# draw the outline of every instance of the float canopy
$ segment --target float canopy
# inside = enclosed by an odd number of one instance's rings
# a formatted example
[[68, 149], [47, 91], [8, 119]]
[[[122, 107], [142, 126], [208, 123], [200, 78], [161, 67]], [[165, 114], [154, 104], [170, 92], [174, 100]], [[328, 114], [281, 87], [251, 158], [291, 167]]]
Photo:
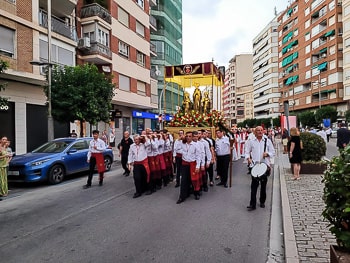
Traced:
[[171, 66], [165, 66], [165, 82], [175, 83], [179, 85], [184, 88], [194, 86], [195, 84], [199, 84], [199, 86], [222, 86], [224, 82], [224, 77], [222, 72], [211, 62], [206, 63], [190, 64]]

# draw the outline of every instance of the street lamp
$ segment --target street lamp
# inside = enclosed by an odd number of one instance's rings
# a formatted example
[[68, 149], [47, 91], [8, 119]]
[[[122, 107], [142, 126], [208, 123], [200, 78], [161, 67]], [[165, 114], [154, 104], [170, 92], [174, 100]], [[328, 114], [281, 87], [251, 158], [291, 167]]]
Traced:
[[51, 0], [47, 0], [47, 17], [48, 43], [48, 60], [47, 62], [37, 61], [31, 61], [30, 64], [38, 66], [48, 66], [48, 97], [47, 95], [48, 103], [48, 141], [50, 141], [54, 139], [54, 124], [52, 116], [52, 112], [51, 93], [51, 88], [52, 68], [51, 53], [52, 55], [51, 48], [51, 42], [52, 38], [51, 36], [52, 28], [51, 24], [52, 20], [51, 9]]
[[[159, 117], [162, 113], [161, 114], [162, 103], [162, 99], [164, 92], [165, 89], [162, 89], [159, 95], [159, 100], [158, 107]], [[162, 126], [163, 122], [162, 124], [163, 120], [163, 116], [159, 124], [160, 131], [163, 127]]]

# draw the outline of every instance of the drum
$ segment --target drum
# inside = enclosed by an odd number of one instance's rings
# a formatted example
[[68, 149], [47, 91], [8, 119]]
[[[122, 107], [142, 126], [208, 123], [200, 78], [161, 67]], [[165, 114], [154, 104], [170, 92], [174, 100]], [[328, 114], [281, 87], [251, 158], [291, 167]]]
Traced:
[[251, 171], [251, 175], [254, 177], [260, 177], [265, 174], [268, 168], [268, 166], [264, 163], [256, 163], [253, 167]]

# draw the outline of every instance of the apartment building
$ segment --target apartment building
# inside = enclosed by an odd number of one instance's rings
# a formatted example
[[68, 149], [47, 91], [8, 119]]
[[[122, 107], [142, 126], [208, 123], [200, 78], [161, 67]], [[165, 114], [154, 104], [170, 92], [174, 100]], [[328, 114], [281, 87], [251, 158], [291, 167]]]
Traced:
[[343, 99], [348, 103], [347, 110], [350, 109], [349, 105], [350, 97], [350, 0], [343, 0], [342, 4], [343, 10], [342, 9], [343, 17], [343, 69], [343, 73], [344, 95]]
[[93, 63], [97, 65], [102, 72], [113, 75], [113, 80], [116, 85], [115, 95], [112, 101], [114, 109], [120, 115], [113, 120], [110, 126], [115, 129], [116, 135], [118, 140], [122, 137], [122, 133], [127, 130], [131, 133], [139, 133], [147, 127], [151, 127], [152, 123], [156, 123], [159, 119], [156, 115], [149, 113], [153, 109], [157, 109], [157, 100], [151, 98], [157, 95], [156, 90], [152, 90], [150, 74], [150, 61], [152, 54], [150, 43], [150, 34], [151, 30], [150, 15], [150, 5], [157, 5], [155, 0], [148, 1], [138, 0], [113, 0], [99, 1], [99, 5], [93, 1], [88, 1], [78, 0], [77, 13], [79, 14], [78, 25], [78, 33], [79, 37], [77, 63]]
[[228, 80], [226, 81], [227, 85], [224, 89], [223, 94], [229, 99], [223, 102], [226, 104], [224, 106], [225, 109], [224, 114], [228, 114], [231, 121], [231, 125], [236, 124], [242, 122], [246, 119], [254, 118], [253, 83], [253, 54], [240, 54], [235, 56], [229, 61], [229, 65], [227, 71]]
[[174, 114], [182, 104], [183, 96], [183, 89], [176, 84], [172, 83], [170, 84], [164, 82], [164, 66], [182, 65], [183, 58], [182, 39], [182, 0], [158, 0], [156, 5], [151, 6], [151, 17], [155, 19], [157, 26], [157, 30], [151, 32], [151, 47], [155, 49], [156, 56], [151, 57], [151, 73], [152, 78], [156, 79], [158, 84], [158, 97], [161, 108], [159, 110], [163, 113]]
[[[26, 153], [47, 140], [48, 129], [46, 97], [41, 86], [46, 83], [43, 67], [31, 65], [31, 61], [48, 62], [48, 11], [47, 0], [24, 0], [18, 1], [0, 0], [0, 59], [9, 63], [9, 69], [0, 75], [0, 83], [7, 83], [6, 90], [1, 92], [1, 96], [8, 98], [9, 102], [7, 106], [0, 109], [0, 134], [6, 135], [11, 141], [11, 146], [17, 154]], [[51, 10], [52, 17], [51, 21], [52, 27], [51, 41], [52, 53], [51, 60], [54, 64], [75, 66], [75, 62], [77, 41], [75, 13], [76, 0], [62, 0], [60, 1], [52, 1]], [[69, 124], [64, 125], [55, 123], [55, 137], [67, 136], [69, 132]]]
[[230, 63], [225, 73], [224, 84], [222, 88], [222, 107], [223, 113], [225, 117], [228, 121], [227, 125], [230, 126], [236, 123], [237, 123], [236, 116], [236, 108], [235, 77], [235, 71], [234, 64]]
[[277, 15], [253, 40], [253, 81], [254, 113], [254, 118], [258, 119], [267, 118], [276, 118], [280, 115], [279, 110], [279, 105], [280, 93], [278, 89], [278, 28]]
[[339, 116], [343, 116], [347, 108], [347, 104], [344, 100], [343, 75], [343, 50], [342, 1], [336, 0], [308, 0], [304, 1], [294, 1], [290, 5], [278, 18], [279, 26], [278, 30], [279, 38], [279, 88], [281, 95], [279, 111], [284, 112], [284, 104], [288, 104], [290, 111], [300, 112], [306, 110], [315, 110], [326, 105], [331, 105], [335, 106], [338, 112]]

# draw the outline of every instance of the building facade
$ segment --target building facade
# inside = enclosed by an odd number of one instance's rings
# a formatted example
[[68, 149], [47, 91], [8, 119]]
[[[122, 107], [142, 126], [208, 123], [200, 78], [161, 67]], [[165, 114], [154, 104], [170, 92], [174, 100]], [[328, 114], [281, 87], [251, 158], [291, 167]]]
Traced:
[[[33, 150], [37, 146], [47, 141], [48, 133], [46, 98], [42, 87], [46, 82], [44, 75], [45, 68], [31, 65], [31, 61], [37, 61], [48, 62], [48, 11], [47, 0], [30, 0], [14, 1], [0, 0], [0, 59], [9, 63], [8, 69], [0, 75], [0, 81], [7, 84], [6, 89], [0, 93], [2, 97], [8, 98], [9, 102], [7, 106], [0, 109], [0, 133], [7, 136], [11, 141], [11, 147], [18, 154]], [[52, 27], [51, 47], [52, 47], [51, 61], [56, 64], [74, 66], [75, 64], [77, 40], [75, 7], [77, 0], [64, 0], [62, 1], [52, 1], [51, 10], [52, 17], [51, 21]], [[69, 135], [69, 124], [63, 125], [55, 123], [55, 138]]]
[[342, 2], [342, 6], [343, 10], [342, 9], [343, 17], [343, 72], [344, 96], [344, 100], [347, 101], [348, 105], [347, 110], [350, 109], [349, 105], [350, 97], [350, 0], [345, 0]]
[[279, 110], [279, 105], [280, 93], [278, 89], [278, 27], [277, 16], [253, 39], [253, 85], [254, 91], [253, 90], [254, 103], [254, 118], [258, 119], [267, 118], [276, 118], [280, 115]]
[[308, 1], [294, 1], [290, 5], [278, 18], [279, 26], [279, 89], [281, 93], [280, 106], [279, 112], [284, 112], [284, 105], [289, 105], [289, 111], [315, 110], [326, 105], [331, 105], [336, 107], [339, 116], [343, 116], [347, 108], [347, 104], [344, 100], [343, 75], [343, 48], [342, 1], [336, 0], [312, 0]]
[[161, 109], [157, 109], [162, 113], [168, 113], [172, 114], [176, 112], [178, 108], [182, 105], [183, 95], [183, 89], [176, 84], [166, 83], [164, 81], [164, 66], [182, 65], [183, 58], [182, 39], [182, 0], [158, 0], [156, 5], [151, 6], [151, 17], [154, 18], [157, 25], [157, 30], [151, 32], [151, 47], [155, 49], [156, 56], [151, 57], [151, 75], [157, 80], [158, 90], [158, 102]]
[[224, 114], [230, 117], [231, 125], [236, 124], [242, 122], [246, 119], [250, 119], [254, 118], [254, 111], [253, 88], [253, 54], [240, 54], [235, 56], [229, 61], [229, 65], [227, 71], [226, 70], [227, 77], [223, 91], [224, 96], [228, 97], [228, 101], [224, 101]]

